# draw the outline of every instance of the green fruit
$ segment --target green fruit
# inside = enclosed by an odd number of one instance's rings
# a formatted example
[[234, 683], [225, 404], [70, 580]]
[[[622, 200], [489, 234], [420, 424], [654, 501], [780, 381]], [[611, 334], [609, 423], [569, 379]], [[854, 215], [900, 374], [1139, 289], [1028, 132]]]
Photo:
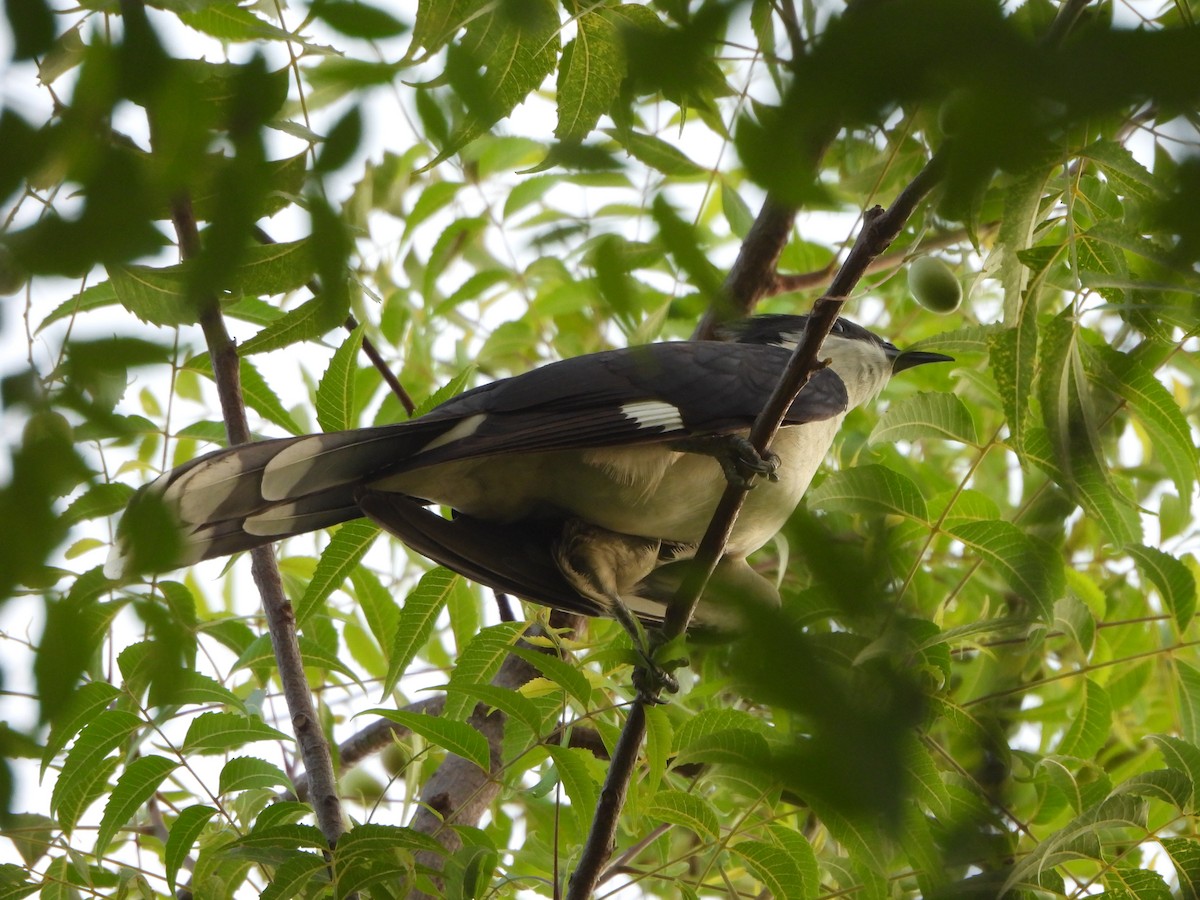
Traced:
[[0, 244], [0, 295], [8, 295], [17, 293], [25, 286], [27, 279], [27, 274], [17, 262], [9, 248]]
[[943, 314], [952, 312], [958, 308], [962, 299], [962, 287], [953, 271], [943, 261], [930, 257], [923, 257], [913, 261], [908, 268], [908, 284], [910, 292], [920, 304], [931, 311]]

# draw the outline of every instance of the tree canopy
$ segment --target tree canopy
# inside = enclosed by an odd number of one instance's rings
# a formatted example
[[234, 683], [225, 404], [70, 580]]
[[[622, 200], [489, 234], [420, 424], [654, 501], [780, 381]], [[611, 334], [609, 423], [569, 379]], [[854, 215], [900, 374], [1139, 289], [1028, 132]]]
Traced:
[[[230, 0], [8, 0], [11, 57], [0, 119], [0, 280], [5, 348], [21, 348], [0, 370], [8, 464], [0, 467], [0, 620], [5, 694], [0, 767], [0, 893], [20, 896], [391, 896], [1194, 897], [1200, 890], [1200, 639], [1196, 638], [1200, 268], [1200, 5], [1193, 0], [749, 0], [741, 1], [421, 0], [414, 8], [355, 0], [239, 4]], [[117, 584], [102, 573], [118, 516], [140, 484], [223, 443], [399, 421], [473, 385], [602, 348], [706, 336], [713, 322], [757, 312], [810, 312], [816, 303], [896, 342], [956, 357], [895, 379], [877, 403], [851, 413], [799, 511], [753, 564], [780, 584], [783, 608], [752, 615], [735, 640], [688, 638], [682, 690], [658, 706], [632, 702], [630, 642], [615, 622], [574, 620], [501, 597], [406, 550], [361, 519], [265, 553]], [[152, 515], [130, 525], [169, 553], [171, 524]]]

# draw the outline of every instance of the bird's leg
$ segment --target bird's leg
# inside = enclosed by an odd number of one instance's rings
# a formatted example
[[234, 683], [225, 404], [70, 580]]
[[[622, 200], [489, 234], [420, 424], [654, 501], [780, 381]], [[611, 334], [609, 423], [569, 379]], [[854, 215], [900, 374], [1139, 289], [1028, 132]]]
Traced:
[[679, 663], [663, 665], [655, 661], [652, 646], [641, 623], [621, 599], [621, 591], [638, 583], [658, 565], [661, 544], [659, 540], [616, 533], [576, 519], [564, 522], [562, 534], [554, 550], [555, 559], [564, 577], [580, 594], [604, 606], [629, 634], [642, 663], [635, 669], [634, 684], [642, 698], [655, 703], [661, 690], [677, 693], [678, 683], [670, 671]]
[[765, 476], [768, 480], [778, 481], [779, 455], [769, 451], [761, 455], [748, 438], [738, 434], [715, 434], [689, 437], [670, 442], [668, 446], [673, 450], [700, 454], [712, 457], [719, 463], [728, 482], [747, 490], [753, 487], [754, 476]]

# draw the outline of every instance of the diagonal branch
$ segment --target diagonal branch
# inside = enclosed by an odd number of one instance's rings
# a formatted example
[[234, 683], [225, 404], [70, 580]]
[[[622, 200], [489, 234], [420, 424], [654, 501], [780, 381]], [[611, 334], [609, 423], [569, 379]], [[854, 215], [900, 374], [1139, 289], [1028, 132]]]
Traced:
[[[769, 399], [752, 427], [750, 439], [761, 454], [767, 451], [787, 411], [814, 371], [824, 366], [819, 356], [822, 343], [834, 324], [845, 301], [873, 261], [890, 246], [921, 201], [944, 176], [944, 155], [936, 154], [885, 210], [877, 206], [865, 212], [863, 228], [825, 295], [816, 301], [803, 337]], [[654, 699], [639, 695], [634, 702], [614, 752], [588, 837], [568, 889], [567, 900], [584, 900], [592, 894], [613, 848], [617, 824], [647, 727], [645, 706]], [[660, 636], [666, 643], [684, 634], [708, 580], [724, 552], [724, 548], [746, 496], [746, 488], [728, 484], [682, 585], [670, 602]], [[765, 233], [778, 235], [781, 208], [768, 201], [760, 214]], [[746, 280], [757, 290], [775, 281], [774, 264], [779, 254], [759, 253], [757, 259], [771, 259], [772, 271]]]
[[[263, 546], [250, 550], [252, 575], [260, 594], [277, 662], [286, 703], [310, 784], [309, 790], [319, 827], [332, 848], [344, 830], [340, 799], [337, 793], [330, 749], [318, 718], [304, 671], [296, 632], [294, 611], [283, 591], [279, 570], [271, 546]], [[209, 352], [228, 439], [231, 445], [251, 441], [240, 384], [240, 361], [236, 347], [226, 329], [216, 296], [200, 297], [200, 322]], [[172, 204], [171, 214], [183, 259], [195, 258], [200, 249], [199, 232], [189, 199], [181, 198]]]

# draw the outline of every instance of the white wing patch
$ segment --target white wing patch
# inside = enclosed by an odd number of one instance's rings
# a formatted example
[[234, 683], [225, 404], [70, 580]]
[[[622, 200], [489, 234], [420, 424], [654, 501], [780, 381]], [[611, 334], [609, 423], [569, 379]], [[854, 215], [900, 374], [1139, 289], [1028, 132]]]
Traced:
[[621, 406], [620, 411], [624, 416], [635, 421], [639, 428], [657, 428], [667, 431], [683, 430], [684, 426], [679, 410], [673, 405], [661, 401], [647, 400], [628, 403]]
[[470, 436], [475, 433], [486, 418], [486, 414], [476, 414], [466, 417], [422, 447], [414, 456], [437, 448], [447, 444]]

